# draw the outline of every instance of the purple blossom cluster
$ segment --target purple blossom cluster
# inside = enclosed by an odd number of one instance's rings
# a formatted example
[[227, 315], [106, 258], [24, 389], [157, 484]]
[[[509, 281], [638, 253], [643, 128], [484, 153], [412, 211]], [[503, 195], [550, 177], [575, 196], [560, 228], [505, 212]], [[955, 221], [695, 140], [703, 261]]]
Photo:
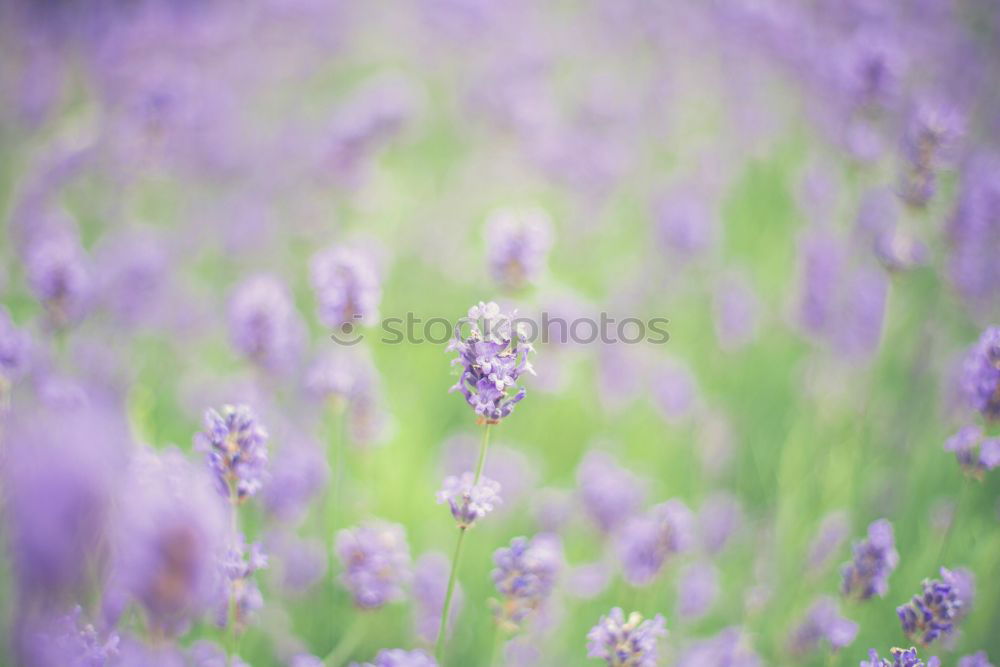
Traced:
[[375, 609], [404, 598], [404, 587], [411, 579], [411, 559], [404, 528], [399, 525], [377, 520], [370, 520], [356, 527], [339, 531], [335, 537], [334, 550], [344, 569], [339, 580], [349, 590], [357, 607], [361, 609]]
[[941, 663], [937, 657], [932, 657], [925, 663], [918, 655], [917, 649], [911, 647], [910, 649], [894, 648], [890, 649], [890, 658], [880, 658], [877, 651], [873, 649], [869, 651], [869, 659], [866, 661], [861, 661], [861, 667], [939, 667]]
[[959, 464], [967, 475], [981, 480], [985, 473], [1000, 465], [1000, 438], [985, 438], [982, 430], [979, 426], [971, 425], [962, 428], [946, 441], [944, 447], [945, 451], [954, 452]]
[[803, 653], [816, 650], [822, 642], [826, 642], [832, 650], [836, 651], [850, 645], [857, 635], [859, 627], [856, 623], [841, 615], [836, 600], [830, 597], [820, 597], [809, 607], [802, 622], [792, 633], [790, 639], [791, 650], [795, 653]]
[[268, 459], [267, 444], [268, 434], [247, 405], [224, 405], [221, 412], [209, 408], [204, 417], [206, 430], [195, 436], [195, 448], [206, 453], [208, 464], [214, 474], [219, 492], [235, 504], [241, 503], [258, 492], [266, 480]]
[[[527, 356], [533, 349], [524, 332], [518, 329], [511, 316], [502, 313], [495, 302], [480, 303], [468, 310], [468, 335], [463, 338], [458, 327], [448, 349], [457, 351], [459, 355], [452, 363], [462, 368], [458, 382], [450, 390], [460, 392], [479, 417], [487, 423], [497, 423], [509, 415], [526, 394], [526, 390], [516, 384], [523, 373], [534, 373]], [[507, 392], [516, 389], [512, 396]]]
[[247, 546], [244, 538], [241, 534], [234, 545], [230, 547], [222, 563], [222, 568], [225, 575], [225, 594], [218, 605], [217, 620], [218, 624], [223, 627], [230, 621], [238, 626], [245, 626], [264, 605], [263, 596], [253, 577], [256, 572], [268, 568], [268, 558], [259, 542]]
[[461, 529], [465, 529], [471, 527], [480, 519], [493, 510], [496, 505], [502, 502], [499, 494], [501, 488], [499, 482], [481, 476], [477, 482], [472, 472], [465, 472], [460, 477], [450, 476], [445, 478], [442, 489], [436, 494], [438, 503], [448, 503], [452, 514]]
[[557, 538], [546, 534], [541, 534], [530, 539], [523, 537], [514, 538], [508, 547], [498, 549], [493, 555], [494, 567], [491, 577], [501, 598], [495, 605], [495, 612], [498, 622], [505, 626], [517, 627], [533, 613], [543, 606], [552, 593], [564, 564], [561, 544]]
[[972, 601], [973, 589], [972, 581], [967, 573], [941, 568], [941, 579], [928, 579], [923, 582], [921, 592], [917, 594], [907, 603], [897, 607], [897, 614], [902, 625], [903, 632], [909, 637], [926, 646], [941, 638], [950, 636], [955, 630], [957, 625], [967, 614]]
[[519, 289], [536, 283], [544, 270], [547, 256], [553, 242], [552, 222], [543, 210], [530, 208], [519, 210], [499, 210], [491, 214], [486, 222], [487, 254], [491, 277], [500, 285], [512, 289]]
[[970, 406], [989, 420], [1000, 419], [1000, 327], [989, 327], [982, 334], [977, 342], [967, 353], [962, 371], [962, 386]]
[[625, 580], [633, 586], [644, 586], [657, 577], [670, 557], [687, 551], [693, 546], [696, 538], [694, 516], [685, 504], [678, 500], [671, 500], [653, 507], [646, 514], [630, 518], [617, 537], [617, 548]]
[[633, 612], [626, 618], [621, 608], [615, 606], [607, 616], [602, 616], [597, 624], [587, 634], [587, 657], [602, 659], [611, 667], [655, 667], [658, 663], [658, 641], [667, 635], [665, 620], [660, 614], [646, 621], [638, 612]]
[[345, 246], [333, 246], [315, 254], [310, 261], [310, 278], [317, 302], [317, 312], [320, 322], [331, 329], [350, 332], [352, 325], [371, 325], [377, 320], [381, 294], [380, 278], [372, 259], [361, 250]]
[[888, 590], [888, 578], [898, 565], [899, 555], [896, 550], [892, 526], [887, 520], [881, 519], [868, 526], [868, 538], [853, 545], [853, 560], [842, 567], [842, 592], [845, 596], [866, 600], [874, 596], [884, 597]]

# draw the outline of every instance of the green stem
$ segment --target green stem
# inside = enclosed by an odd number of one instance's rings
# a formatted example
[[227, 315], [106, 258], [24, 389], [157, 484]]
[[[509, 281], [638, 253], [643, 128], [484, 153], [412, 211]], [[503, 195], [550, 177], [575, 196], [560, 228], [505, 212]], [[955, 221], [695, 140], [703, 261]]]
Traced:
[[[458, 538], [453, 556], [449, 578], [435, 649], [435, 655], [439, 664], [443, 662], [443, 654], [447, 627], [462, 549], [467, 528], [460, 525]], [[480, 480], [485, 463], [490, 438], [491, 424], [485, 425], [473, 483], [474, 487]]]
[[327, 655], [323, 660], [323, 664], [328, 667], [339, 667], [351, 654], [363, 638], [365, 628], [368, 618], [368, 613], [362, 612], [356, 615], [353, 623], [348, 630], [341, 638], [339, 642]]

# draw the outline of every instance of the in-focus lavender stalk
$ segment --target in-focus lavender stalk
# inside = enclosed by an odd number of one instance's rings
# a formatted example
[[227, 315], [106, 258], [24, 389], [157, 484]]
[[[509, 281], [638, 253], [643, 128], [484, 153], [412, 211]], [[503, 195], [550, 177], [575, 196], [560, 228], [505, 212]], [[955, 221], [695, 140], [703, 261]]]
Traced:
[[874, 596], [884, 597], [888, 589], [888, 578], [899, 563], [899, 555], [895, 548], [894, 537], [892, 527], [888, 520], [882, 519], [872, 523], [869, 527], [867, 539], [857, 542], [853, 547], [853, 560], [842, 568], [842, 591], [845, 596], [866, 600]]
[[607, 616], [602, 616], [597, 624], [588, 633], [587, 655], [591, 658], [603, 659], [609, 667], [655, 667], [658, 663], [658, 641], [667, 635], [664, 617], [658, 614], [653, 618], [645, 621], [639, 612], [633, 612], [626, 618], [621, 608], [615, 606]]
[[880, 658], [877, 651], [874, 649], [869, 650], [869, 660], [860, 662], [860, 667], [940, 667], [940, 661], [936, 656], [931, 658], [925, 663], [919, 658], [917, 650], [912, 647], [908, 649], [898, 648], [891, 648], [890, 653], [891, 660], [888, 658]]
[[925, 646], [940, 638], [950, 636], [954, 631], [956, 626], [968, 613], [974, 588], [970, 575], [960, 570], [954, 571], [942, 567], [940, 571], [941, 579], [928, 579], [923, 582], [921, 593], [914, 595], [910, 602], [897, 607], [897, 614], [900, 620], [905, 634]]

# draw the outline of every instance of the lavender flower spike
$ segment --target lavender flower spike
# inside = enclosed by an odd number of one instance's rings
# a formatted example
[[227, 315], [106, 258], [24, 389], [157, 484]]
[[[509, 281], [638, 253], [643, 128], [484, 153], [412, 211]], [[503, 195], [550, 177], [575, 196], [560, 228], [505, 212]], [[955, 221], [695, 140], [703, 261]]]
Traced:
[[510, 628], [515, 628], [546, 601], [552, 592], [563, 563], [561, 543], [553, 536], [543, 534], [530, 539], [519, 537], [512, 540], [509, 547], [498, 549], [494, 554], [495, 568], [492, 573], [492, 579], [503, 599], [495, 605], [495, 612], [501, 625]]
[[195, 436], [195, 448], [207, 453], [209, 465], [215, 475], [219, 492], [238, 504], [259, 492], [265, 478], [268, 457], [266, 442], [268, 435], [248, 406], [242, 405], [237, 406], [225, 405], [220, 412], [210, 408], [205, 415], [205, 431]]
[[475, 475], [471, 472], [464, 472], [461, 477], [449, 476], [444, 480], [443, 488], [437, 493], [437, 503], [449, 502], [452, 515], [458, 523], [459, 528], [466, 529], [494, 509], [495, 505], [502, 502], [500, 495], [500, 483], [482, 476], [475, 483]]
[[618, 537], [618, 549], [625, 580], [633, 586], [642, 586], [656, 579], [669, 556], [689, 550], [695, 542], [695, 518], [685, 504], [677, 499], [653, 507], [645, 516], [632, 518], [625, 526]]
[[888, 520], [882, 519], [872, 523], [869, 527], [867, 539], [857, 542], [853, 547], [853, 560], [842, 568], [842, 591], [844, 595], [862, 600], [866, 600], [874, 596], [884, 597], [888, 589], [888, 578], [899, 562], [899, 555], [895, 548], [892, 527]]
[[793, 652], [799, 654], [814, 650], [819, 646], [821, 641], [826, 640], [834, 651], [844, 648], [853, 642], [857, 634], [859, 627], [856, 623], [842, 616], [839, 611], [836, 600], [830, 597], [821, 597], [810, 607], [804, 620], [793, 633], [791, 637], [791, 648]]
[[926, 646], [941, 637], [946, 637], [952, 634], [956, 625], [966, 614], [971, 603], [972, 591], [971, 578], [966, 573], [940, 568], [941, 579], [924, 580], [921, 594], [914, 595], [910, 602], [897, 607], [897, 614], [901, 622], [903, 630], [907, 636]]
[[969, 476], [981, 481], [985, 473], [1000, 465], [1000, 438], [983, 439], [983, 432], [981, 428], [973, 424], [962, 428], [954, 435], [945, 442], [944, 450], [953, 451], [963, 471]]
[[217, 609], [217, 622], [220, 627], [225, 627], [229, 620], [229, 606], [230, 600], [234, 601], [235, 615], [233, 620], [237, 629], [242, 630], [252, 619], [254, 614], [263, 607], [263, 597], [253, 577], [257, 571], [268, 567], [268, 558], [259, 543], [254, 543], [247, 548], [244, 537], [240, 534], [235, 545], [231, 547], [223, 562], [223, 570], [226, 580], [225, 595], [221, 595]]
[[547, 255], [552, 245], [552, 225], [548, 215], [541, 209], [534, 208], [521, 210], [499, 210], [490, 215], [486, 224], [487, 250], [491, 275], [500, 284], [511, 289], [519, 289], [537, 281], [544, 268]]
[[890, 649], [891, 660], [884, 658], [880, 658], [877, 652], [873, 649], [869, 651], [869, 660], [860, 662], [860, 667], [940, 667], [940, 660], [936, 657], [929, 658], [926, 664], [918, 657], [917, 650], [912, 647], [908, 649], [894, 648]]
[[[533, 349], [522, 329], [515, 326], [512, 317], [501, 313], [498, 304], [481, 302], [468, 310], [468, 318], [462, 319], [448, 348], [459, 353], [453, 364], [462, 366], [461, 376], [451, 390], [461, 392], [469, 404], [485, 423], [494, 424], [510, 414], [515, 406], [526, 394], [525, 388], [518, 388], [513, 396], [508, 396], [508, 391], [516, 387], [521, 374], [534, 372], [527, 356]], [[461, 335], [462, 323], [469, 325], [469, 335], [463, 339]]]
[[979, 651], [976, 653], [960, 658], [957, 664], [957, 667], [993, 667], [992, 663], [989, 660], [987, 653], [984, 651]]
[[437, 667], [438, 663], [429, 655], [425, 652], [419, 649], [411, 651], [407, 651], [402, 649], [387, 649], [379, 652], [376, 657], [373, 663], [366, 663], [359, 665], [356, 663], [352, 663], [351, 667]]
[[334, 549], [344, 568], [340, 579], [353, 595], [355, 604], [362, 609], [374, 609], [403, 598], [403, 586], [410, 578], [410, 554], [403, 526], [378, 520], [371, 520], [351, 529], [342, 530], [337, 533]]
[[381, 293], [380, 280], [373, 261], [359, 250], [341, 246], [334, 246], [318, 252], [310, 261], [310, 277], [318, 304], [318, 318], [324, 326], [350, 333], [352, 324], [372, 324], [377, 319]]
[[626, 621], [622, 608], [614, 607], [608, 616], [602, 616], [598, 623], [588, 632], [588, 657], [604, 659], [609, 667], [655, 667], [658, 661], [657, 646], [658, 640], [667, 635], [664, 618], [658, 614], [652, 619], [644, 620], [638, 612], [632, 612]]
[[996, 420], [1000, 419], [1000, 327], [993, 326], [986, 329], [976, 344], [967, 354], [962, 371], [962, 386], [970, 406], [982, 414], [988, 419]]

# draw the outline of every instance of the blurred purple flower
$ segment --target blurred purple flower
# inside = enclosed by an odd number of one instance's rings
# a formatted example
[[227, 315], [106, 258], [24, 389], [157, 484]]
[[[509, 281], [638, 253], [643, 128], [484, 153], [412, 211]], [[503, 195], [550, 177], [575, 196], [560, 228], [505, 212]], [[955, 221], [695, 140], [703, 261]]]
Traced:
[[884, 597], [888, 590], [888, 578], [899, 563], [899, 555], [896, 550], [892, 526], [888, 520], [882, 519], [869, 524], [867, 539], [855, 543], [853, 547], [853, 560], [842, 568], [842, 593], [846, 596], [864, 600], [875, 596]]
[[279, 567], [270, 569], [275, 570], [275, 577], [283, 591], [292, 595], [304, 593], [324, 579], [328, 568], [328, 558], [327, 549], [323, 541], [317, 538], [301, 538], [292, 533], [281, 529], [269, 532], [265, 540], [267, 552]]
[[822, 520], [810, 545], [808, 559], [809, 568], [814, 571], [822, 569], [839, 549], [848, 535], [850, 528], [850, 523], [845, 512], [839, 510], [827, 514]]
[[627, 620], [621, 608], [615, 606], [607, 616], [602, 616], [597, 624], [587, 634], [587, 657], [602, 659], [610, 666], [615, 667], [627, 665], [633, 667], [655, 667], [658, 663], [658, 642], [667, 635], [664, 618], [659, 614], [649, 620], [644, 620], [638, 612], [632, 612]]
[[707, 563], [695, 563], [685, 566], [678, 574], [678, 593], [677, 612], [679, 616], [689, 619], [697, 619], [703, 617], [715, 602], [719, 592], [718, 573], [715, 567]]
[[974, 425], [961, 428], [957, 433], [947, 440], [944, 447], [945, 451], [953, 451], [965, 474], [977, 479], [982, 479], [984, 473], [1000, 465], [1000, 439], [996, 438], [983, 439], [983, 433], [980, 427]]
[[37, 620], [27, 628], [22, 628], [18, 658], [21, 664], [37, 667], [102, 667], [106, 665], [119, 664], [116, 660], [119, 653], [119, 636], [113, 632], [100, 633], [85, 619], [81, 608], [77, 606], [68, 614]]
[[304, 325], [288, 291], [284, 284], [274, 276], [260, 274], [244, 279], [233, 291], [228, 301], [227, 314], [230, 338], [235, 349], [249, 360], [268, 371], [282, 371], [295, 362], [304, 338]]
[[686, 192], [681, 191], [661, 198], [654, 205], [654, 223], [660, 241], [667, 250], [675, 254], [683, 260], [704, 253], [715, 243], [717, 234], [717, 224], [714, 214], [702, 197]]
[[[925, 667], [925, 663], [920, 659], [915, 648], [904, 649], [900, 648], [893, 648], [890, 650], [891, 660], [880, 658], [876, 650], [872, 649], [869, 652], [869, 660], [860, 662], [861, 667]], [[926, 667], [940, 667], [940, 660], [936, 657], [932, 657], [926, 662]]]
[[742, 529], [744, 522], [744, 515], [742, 506], [737, 498], [727, 492], [716, 492], [706, 499], [699, 510], [698, 521], [701, 544], [703, 549], [709, 554], [717, 554], [723, 549], [736, 532]]
[[336, 535], [334, 549], [344, 569], [339, 580], [352, 594], [355, 604], [362, 609], [376, 609], [388, 603], [400, 600], [404, 597], [403, 585], [411, 579], [411, 559], [403, 526], [378, 520], [370, 520], [354, 528], [341, 530]]
[[410, 651], [399, 649], [385, 649], [378, 653], [373, 663], [366, 663], [359, 665], [356, 663], [352, 663], [352, 667], [437, 667], [437, 663], [432, 657], [422, 650], [418, 649]]
[[319, 444], [307, 436], [296, 432], [292, 427], [276, 433], [276, 439], [283, 444], [270, 465], [267, 484], [261, 491], [262, 504], [269, 514], [286, 522], [294, 521], [307, 512], [310, 503], [327, 485], [330, 472], [326, 457]]
[[730, 627], [721, 631], [712, 638], [695, 642], [680, 655], [676, 667], [760, 667], [764, 664], [749, 644], [748, 638], [740, 627]]
[[543, 209], [530, 208], [526, 209], [503, 209], [491, 213], [486, 222], [486, 247], [491, 277], [501, 285], [510, 289], [517, 289], [536, 284], [544, 271], [548, 253], [553, 243], [552, 222]]
[[[536, 490], [541, 466], [537, 460], [520, 449], [500, 441], [491, 444], [488, 458], [484, 466], [483, 474], [499, 482], [503, 497], [503, 504], [494, 508], [494, 513], [499, 515], [511, 512], [520, 501]], [[443, 454], [442, 468], [446, 474], [458, 476], [464, 471], [470, 470], [476, 465], [480, 444], [479, 439], [464, 432], [448, 438], [442, 446]]]
[[268, 455], [266, 442], [268, 434], [249, 407], [245, 405], [224, 405], [221, 413], [213, 409], [206, 411], [204, 419], [206, 431], [196, 434], [194, 439], [195, 449], [206, 453], [208, 464], [216, 479], [216, 485], [220, 494], [236, 503], [242, 503], [259, 491], [267, 476]]
[[967, 353], [962, 369], [962, 386], [969, 405], [988, 419], [1000, 419], [1000, 327], [991, 326], [986, 329], [977, 342]]
[[28, 370], [31, 358], [31, 339], [27, 332], [17, 327], [14, 323], [5, 307], [0, 304], [0, 398], [4, 395], [12, 383], [23, 377]]
[[674, 360], [670, 360], [663, 363], [650, 379], [650, 391], [655, 406], [663, 418], [669, 423], [674, 424], [679, 423], [692, 415], [698, 405], [698, 391], [697, 380], [691, 371], [681, 362]]
[[74, 323], [81, 318], [89, 304], [93, 287], [93, 280], [90, 267], [84, 251], [73, 233], [63, 230], [55, 230], [33, 240], [26, 250], [24, 260], [28, 284], [35, 297], [45, 306], [54, 325], [61, 328]]
[[993, 667], [992, 663], [989, 660], [987, 653], [984, 651], [978, 651], [977, 653], [962, 657], [958, 661], [956, 667]]
[[951, 255], [949, 259], [949, 273], [959, 292], [972, 307], [986, 315], [996, 312], [995, 308], [1000, 304], [1000, 298], [995, 287], [1000, 281], [1000, 264], [994, 260], [1000, 252], [1000, 156], [988, 154], [976, 156], [969, 161], [961, 176], [958, 205], [948, 227], [948, 235], [951, 242]]
[[[253, 576], [257, 571], [268, 568], [269, 560], [261, 545], [257, 542], [247, 546], [241, 533], [234, 544], [230, 546], [222, 563], [222, 567], [225, 578], [225, 584], [217, 600], [216, 613], [216, 623], [221, 627], [227, 627], [232, 621], [239, 632], [253, 620], [255, 615], [264, 605], [263, 596]], [[230, 618], [230, 607], [232, 603], [235, 616]]]
[[612, 455], [601, 451], [591, 450], [584, 457], [578, 466], [576, 475], [579, 495], [584, 511], [603, 533], [610, 534], [622, 527], [628, 519], [638, 511], [645, 497], [644, 484], [640, 478], [627, 469], [619, 465]]
[[716, 336], [722, 348], [728, 351], [737, 350], [752, 342], [756, 338], [760, 319], [760, 307], [759, 298], [749, 282], [748, 276], [740, 274], [732, 274], [721, 279], [715, 287], [713, 294], [713, 310]]
[[372, 325], [377, 321], [379, 305], [382, 297], [380, 279], [373, 259], [360, 249], [347, 246], [332, 246], [314, 254], [309, 263], [311, 283], [316, 296], [318, 317], [323, 326], [350, 334], [354, 325]]
[[618, 551], [625, 580], [633, 586], [643, 586], [655, 579], [670, 556], [687, 551], [693, 546], [695, 539], [695, 518], [685, 504], [678, 500], [671, 500], [655, 506], [644, 515], [630, 519], [616, 538]]
[[[534, 373], [527, 356], [533, 349], [523, 332], [515, 327], [511, 316], [501, 313], [498, 304], [481, 302], [468, 310], [469, 335], [463, 339], [458, 329], [447, 349], [456, 351], [460, 354], [452, 363], [462, 367], [460, 379], [449, 391], [460, 391], [479, 418], [487, 423], [497, 423], [512, 412], [516, 404], [525, 397], [526, 389], [517, 387], [517, 381], [524, 372]], [[513, 396], [507, 396], [511, 388], [518, 388]]]
[[490, 575], [502, 599], [495, 604], [495, 614], [500, 625], [516, 628], [530, 615], [545, 603], [553, 591], [564, 564], [561, 542], [554, 535], [540, 534], [529, 540], [523, 537], [514, 538], [508, 547], [495, 550], [493, 559], [496, 566]]
[[790, 648], [795, 653], [803, 653], [812, 651], [818, 648], [821, 641], [826, 640], [829, 644], [832, 650], [837, 651], [851, 644], [854, 640], [858, 631], [858, 625], [852, 621], [840, 615], [836, 600], [830, 597], [820, 597], [808, 610], [803, 621], [793, 632], [790, 638]]
[[166, 241], [149, 231], [126, 230], [104, 237], [95, 253], [96, 279], [100, 289], [100, 298], [119, 323], [128, 326], [135, 326], [155, 314], [164, 294], [164, 284], [168, 278], [169, 258], [164, 246]]

